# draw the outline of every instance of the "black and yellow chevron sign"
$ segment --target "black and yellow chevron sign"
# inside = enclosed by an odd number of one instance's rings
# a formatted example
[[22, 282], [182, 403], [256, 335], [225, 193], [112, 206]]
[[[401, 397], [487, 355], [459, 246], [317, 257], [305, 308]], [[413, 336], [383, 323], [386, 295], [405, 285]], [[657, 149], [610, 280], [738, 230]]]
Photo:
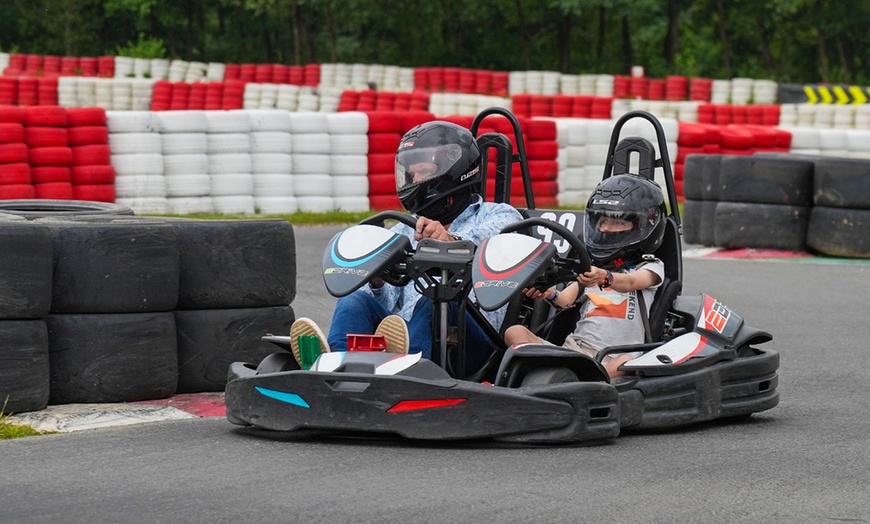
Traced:
[[814, 84], [810, 85], [790, 84], [780, 84], [779, 95], [780, 103], [845, 105], [850, 104], [856, 105], [870, 102], [870, 87], [840, 84]]

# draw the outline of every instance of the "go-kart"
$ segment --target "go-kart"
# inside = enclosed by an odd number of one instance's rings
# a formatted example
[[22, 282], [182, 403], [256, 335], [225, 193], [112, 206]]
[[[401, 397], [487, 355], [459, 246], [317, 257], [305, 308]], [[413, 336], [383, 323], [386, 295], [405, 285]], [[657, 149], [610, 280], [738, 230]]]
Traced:
[[[496, 198], [510, 199], [510, 163], [519, 161], [529, 208], [523, 211], [526, 217], [478, 246], [468, 241], [443, 242], [425, 238], [412, 250], [409, 239], [382, 227], [387, 219], [415, 223], [411, 216], [394, 212], [380, 213], [336, 235], [328, 244], [323, 257], [324, 283], [333, 296], [345, 296], [377, 277], [394, 284], [413, 283], [423, 295], [434, 301], [432, 359], [374, 351], [322, 353], [309, 369], [301, 369], [289, 350], [272, 354], [258, 364], [236, 362], [231, 365], [226, 388], [227, 419], [234, 424], [287, 432], [315, 429], [355, 434], [393, 434], [408, 438], [441, 440], [490, 438], [501, 441], [532, 443], [590, 442], [612, 440], [625, 428], [668, 428], [723, 418], [740, 419], [778, 404], [778, 353], [754, 347], [772, 339], [770, 334], [745, 325], [743, 318], [710, 296], [681, 297], [682, 267], [679, 214], [663, 130], [654, 116], [638, 110], [616, 121], [603, 178], [629, 172], [632, 158], [638, 158], [639, 174], [653, 178], [656, 167], [663, 170], [670, 208], [665, 242], [653, 255], [664, 260], [667, 274], [645, 319], [647, 343], [605, 349], [594, 359], [559, 346], [576, 321], [577, 307], [554, 311], [545, 303], [532, 301], [521, 292], [527, 287], [546, 288], [576, 279], [577, 274], [589, 270], [590, 262], [581, 238], [583, 213], [534, 209], [519, 124], [510, 112], [493, 107], [476, 118], [471, 131], [492, 111], [506, 116], [514, 127], [518, 153], [513, 156], [510, 142], [505, 136], [480, 136], [479, 141], [498, 150]], [[462, 333], [464, 315], [459, 314], [459, 326], [447, 326], [446, 308], [449, 301], [457, 301], [490, 335], [497, 347], [481, 369], [467, 370], [451, 362], [464, 362], [464, 342], [453, 333]], [[487, 324], [480, 311], [507, 307], [506, 325], [522, 323], [553, 344], [505, 347], [499, 332]], [[661, 158], [656, 160], [653, 144], [643, 138], [618, 139], [624, 122], [636, 117], [647, 119], [656, 131]], [[611, 380], [600, 363], [606, 354], [643, 351], [643, 355], [621, 365], [630, 375]], [[263, 337], [287, 349], [290, 337]]]

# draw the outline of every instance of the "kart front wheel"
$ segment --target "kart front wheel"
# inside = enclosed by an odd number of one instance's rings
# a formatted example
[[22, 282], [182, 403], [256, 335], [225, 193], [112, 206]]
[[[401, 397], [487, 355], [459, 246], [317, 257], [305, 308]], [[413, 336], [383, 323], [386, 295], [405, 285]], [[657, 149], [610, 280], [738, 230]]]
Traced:
[[568, 368], [560, 367], [543, 367], [531, 371], [526, 374], [522, 381], [521, 387], [536, 385], [543, 385], [572, 382], [579, 382], [577, 375]]

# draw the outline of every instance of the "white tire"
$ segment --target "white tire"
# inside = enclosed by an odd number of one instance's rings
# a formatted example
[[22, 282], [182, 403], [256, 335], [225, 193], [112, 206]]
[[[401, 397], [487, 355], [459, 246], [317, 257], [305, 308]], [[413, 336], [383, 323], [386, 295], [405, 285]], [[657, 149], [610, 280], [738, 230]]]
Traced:
[[[162, 131], [161, 121], [155, 115], [157, 114], [150, 111], [106, 111], [108, 133], [158, 133]], [[85, 104], [78, 107], [90, 107]]]
[[162, 143], [161, 134], [157, 133], [111, 133], [109, 136], [109, 144], [112, 154], [160, 154], [162, 151]]
[[278, 196], [282, 197], [295, 196], [295, 180], [294, 175], [288, 174], [270, 173], [268, 174], [258, 174], [254, 175], [254, 189], [253, 193], [255, 197], [261, 197]]
[[211, 154], [250, 153], [251, 149], [250, 135], [247, 133], [226, 133], [207, 133], [207, 152]]
[[127, 206], [133, 210], [135, 214], [168, 214], [169, 208], [167, 198], [163, 197], [120, 197], [116, 199], [116, 203]]
[[207, 154], [191, 154], [187, 155], [163, 155], [164, 176], [203, 174], [208, 175], [209, 171], [209, 158]]
[[251, 120], [249, 114], [243, 111], [232, 111], [210, 110], [204, 112], [208, 123], [208, 133], [247, 133], [251, 131]]
[[333, 186], [332, 197], [352, 197], [367, 196], [369, 191], [369, 182], [367, 177], [347, 176], [331, 176]]
[[339, 134], [337, 135], [330, 135], [330, 152], [334, 155], [368, 155], [368, 137], [364, 134]]
[[167, 133], [204, 133], [208, 131], [208, 121], [204, 111], [194, 110], [190, 111], [162, 111], [156, 113], [162, 125], [162, 132]]
[[334, 197], [334, 205], [336, 209], [346, 212], [368, 212], [370, 209], [370, 204], [367, 196], [346, 196], [344, 197]]
[[298, 210], [303, 212], [320, 213], [325, 213], [335, 209], [335, 203], [333, 197], [325, 196], [306, 196], [302, 197], [297, 197]]
[[366, 155], [332, 155], [330, 158], [330, 173], [334, 176], [346, 176], [365, 177], [368, 172], [368, 161]]
[[328, 131], [331, 135], [344, 134], [367, 134], [369, 124], [367, 115], [362, 112], [338, 112], [327, 114]]
[[181, 154], [185, 155], [190, 154], [205, 154], [208, 150], [207, 134], [201, 132], [197, 133], [165, 133], [161, 134], [162, 146], [162, 152], [167, 155]]
[[297, 174], [294, 178], [295, 193], [297, 197], [321, 196], [326, 197], [332, 197], [333, 188], [331, 175], [325, 174], [316, 175], [306, 174], [301, 175]]
[[210, 175], [206, 174], [185, 174], [177, 175], [165, 176], [166, 190], [167, 197], [192, 197], [209, 196], [212, 191], [212, 181]]
[[326, 133], [318, 133], [298, 134], [294, 133], [293, 138], [293, 147], [295, 152], [309, 154], [322, 154], [327, 155], [331, 153], [331, 136]]
[[168, 213], [178, 215], [201, 214], [210, 214], [214, 213], [214, 206], [212, 196], [180, 197], [167, 197]]
[[250, 135], [251, 154], [262, 153], [283, 153], [287, 154], [292, 153], [292, 134], [288, 132], [268, 131], [260, 131], [258, 132], [252, 132]]
[[252, 173], [252, 166], [251, 155], [246, 153], [231, 153], [227, 154], [209, 154], [209, 174], [224, 174], [247, 173]]
[[245, 111], [249, 116], [251, 124], [251, 131], [255, 132], [262, 131], [272, 131], [291, 132], [292, 127], [291, 122], [290, 113], [284, 110], [270, 109], [264, 109], [262, 110], [253, 110]]
[[254, 195], [254, 175], [249, 173], [235, 173], [229, 174], [211, 175], [211, 196]]
[[298, 212], [298, 202], [296, 197], [292, 196], [267, 196], [255, 197], [255, 206], [259, 214], [270, 215], [284, 215]]
[[304, 174], [327, 175], [331, 172], [330, 167], [331, 157], [328, 155], [294, 153], [292, 156], [292, 172], [295, 174]]
[[164, 175], [129, 175], [125, 176], [117, 176], [115, 182], [116, 194], [118, 198], [166, 197], [166, 184]]
[[314, 112], [297, 112], [295, 113], [287, 113], [290, 117], [290, 131], [295, 134], [327, 134], [329, 129], [328, 120], [326, 114]]
[[216, 213], [227, 214], [255, 214], [256, 210], [254, 197], [250, 195], [234, 195], [230, 196], [212, 196], [214, 210]]
[[251, 155], [252, 161], [252, 173], [258, 174], [275, 173], [292, 173], [292, 155], [283, 153], [260, 153]]
[[111, 157], [111, 163], [115, 170], [118, 177], [144, 175], [163, 175], [164, 171], [163, 156], [159, 154], [121, 154], [117, 155], [113, 154]]

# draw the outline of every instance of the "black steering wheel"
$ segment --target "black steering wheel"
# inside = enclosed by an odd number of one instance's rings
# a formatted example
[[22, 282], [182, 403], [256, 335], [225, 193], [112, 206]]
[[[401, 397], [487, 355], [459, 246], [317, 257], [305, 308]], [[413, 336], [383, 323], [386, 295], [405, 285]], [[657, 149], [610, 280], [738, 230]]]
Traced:
[[[385, 220], [395, 220], [405, 224], [412, 228], [416, 228], [417, 219], [413, 216], [402, 212], [391, 210], [386, 210], [360, 221], [359, 225], [373, 225], [386, 228]], [[399, 287], [405, 286], [411, 281], [411, 277], [407, 274], [406, 265], [408, 255], [401, 261], [391, 267], [387, 268], [385, 272], [377, 276], [389, 284]]]
[[563, 238], [570, 246], [568, 253], [562, 258], [557, 257], [553, 267], [549, 269], [532, 283], [532, 286], [540, 290], [545, 290], [556, 284], [569, 281], [575, 281], [578, 275], [587, 272], [591, 269], [591, 261], [584, 243], [568, 228], [554, 221], [538, 217], [533, 217], [508, 225], [502, 229], [500, 233], [508, 233], [520, 231], [535, 226], [545, 227]]

